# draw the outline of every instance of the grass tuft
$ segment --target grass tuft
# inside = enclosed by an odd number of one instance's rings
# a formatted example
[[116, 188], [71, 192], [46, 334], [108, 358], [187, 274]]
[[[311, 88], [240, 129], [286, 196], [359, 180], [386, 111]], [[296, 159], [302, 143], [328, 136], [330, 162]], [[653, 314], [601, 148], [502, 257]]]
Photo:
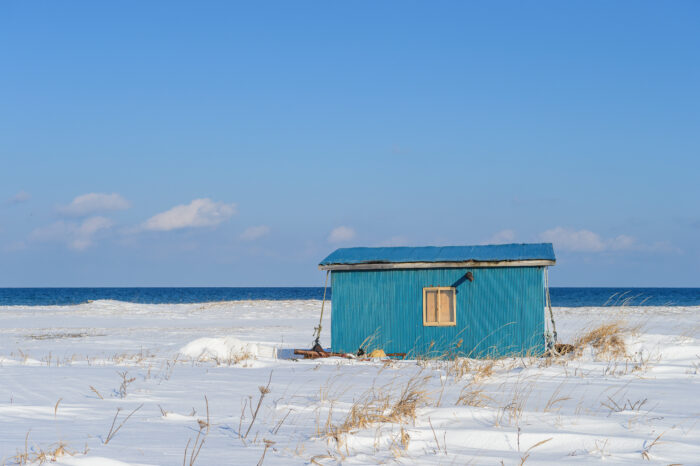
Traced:
[[[376, 389], [371, 389], [354, 402], [347, 416], [340, 425], [328, 425], [326, 434], [335, 439], [339, 446], [342, 442], [341, 435], [357, 430], [367, 428], [373, 425], [385, 423], [401, 423], [407, 421], [415, 421], [417, 409], [427, 404], [429, 397], [425, 387], [430, 377], [423, 377], [419, 373], [407, 381], [397, 398], [391, 399], [390, 390]], [[406, 446], [409, 438], [406, 436]]]
[[588, 345], [596, 350], [598, 354], [614, 358], [622, 358], [627, 356], [627, 351], [623, 335], [631, 330], [618, 321], [603, 324], [583, 334], [576, 339], [574, 345], [579, 356]]

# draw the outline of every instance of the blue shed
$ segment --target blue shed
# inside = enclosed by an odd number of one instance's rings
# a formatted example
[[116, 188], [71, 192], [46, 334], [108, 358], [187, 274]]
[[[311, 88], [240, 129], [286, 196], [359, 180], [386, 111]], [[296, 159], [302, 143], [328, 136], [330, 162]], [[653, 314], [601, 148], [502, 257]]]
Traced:
[[496, 356], [542, 352], [545, 348], [545, 308], [547, 304], [546, 279], [547, 267], [556, 264], [552, 243], [427, 247], [340, 248], [333, 252], [319, 264], [319, 269], [331, 272], [332, 303], [331, 316], [332, 352], [356, 353], [361, 346], [365, 351], [380, 348], [389, 353], [406, 353], [418, 356], [435, 356], [450, 354], [475, 357]]

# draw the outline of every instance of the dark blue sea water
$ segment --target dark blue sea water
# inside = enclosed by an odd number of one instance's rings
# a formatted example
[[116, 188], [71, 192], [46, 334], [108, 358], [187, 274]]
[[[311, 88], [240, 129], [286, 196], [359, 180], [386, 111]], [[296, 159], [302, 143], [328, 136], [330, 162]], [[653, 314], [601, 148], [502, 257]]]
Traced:
[[[288, 287], [284, 288], [183, 287], [179, 288], [0, 288], [0, 306], [17, 305], [67, 305], [83, 303], [92, 300], [111, 300], [155, 304], [247, 300], [292, 300], [321, 299], [323, 295], [323, 288]], [[655, 306], [700, 306], [700, 288], [551, 288], [552, 305], [566, 307], [632, 305]], [[326, 297], [330, 298], [330, 288]]]

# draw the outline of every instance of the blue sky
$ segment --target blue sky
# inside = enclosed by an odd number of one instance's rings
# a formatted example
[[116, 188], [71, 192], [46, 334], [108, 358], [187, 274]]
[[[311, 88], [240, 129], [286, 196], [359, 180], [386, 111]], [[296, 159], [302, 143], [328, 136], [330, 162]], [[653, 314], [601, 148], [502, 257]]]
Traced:
[[554, 241], [559, 264], [550, 273], [553, 286], [700, 286], [700, 4], [696, 2], [248, 2], [45, 2], [2, 2], [0, 12], [0, 286], [321, 286], [324, 278], [315, 265], [336, 247], [359, 245], [427, 245]]

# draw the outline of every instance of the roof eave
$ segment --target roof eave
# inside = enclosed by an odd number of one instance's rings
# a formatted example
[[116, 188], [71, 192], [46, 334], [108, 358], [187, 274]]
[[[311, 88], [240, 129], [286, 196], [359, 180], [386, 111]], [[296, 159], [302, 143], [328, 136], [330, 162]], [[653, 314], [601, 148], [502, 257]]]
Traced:
[[401, 269], [449, 268], [460, 268], [469, 267], [473, 268], [496, 267], [522, 267], [553, 266], [557, 262], [554, 260], [540, 259], [528, 259], [526, 260], [483, 261], [462, 261], [440, 262], [402, 262], [392, 263], [384, 262], [348, 264], [321, 264], [318, 266], [319, 270], [378, 270]]

